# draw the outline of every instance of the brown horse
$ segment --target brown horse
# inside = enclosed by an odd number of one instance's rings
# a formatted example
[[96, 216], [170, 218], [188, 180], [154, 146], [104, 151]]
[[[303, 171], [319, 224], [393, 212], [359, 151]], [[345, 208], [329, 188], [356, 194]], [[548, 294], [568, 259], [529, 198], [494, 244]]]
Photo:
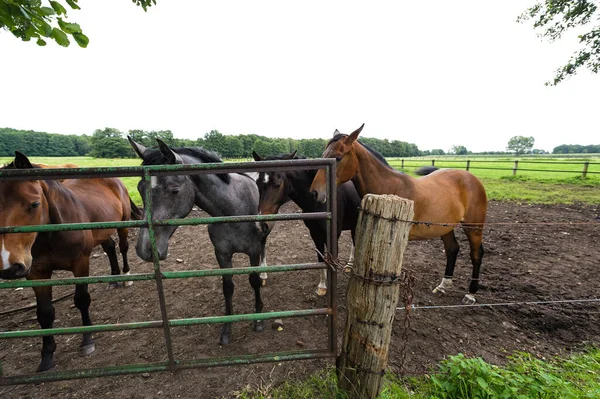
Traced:
[[[433, 290], [443, 294], [452, 284], [452, 278], [459, 248], [454, 232], [455, 225], [461, 224], [468, 238], [471, 250], [470, 255], [473, 268], [469, 292], [462, 301], [466, 303], [474, 303], [477, 290], [481, 264], [484, 251], [482, 243], [483, 231], [487, 208], [487, 198], [485, 190], [481, 182], [469, 172], [457, 170], [438, 170], [424, 177], [416, 178], [393, 170], [380, 154], [361, 143], [357, 139], [364, 125], [349, 135], [341, 134], [336, 130], [323, 153], [323, 158], [333, 158], [337, 160], [336, 182], [338, 186], [351, 179], [361, 198], [367, 193], [380, 194], [394, 194], [414, 201], [414, 220], [424, 222], [413, 224], [408, 240], [426, 240], [441, 237], [444, 244], [447, 260], [445, 275], [440, 285]], [[326, 202], [326, 174], [322, 168], [316, 175], [310, 188], [316, 200], [320, 202]]]
[[[111, 269], [111, 275], [119, 275], [120, 271], [118, 263], [118, 259], [116, 249], [116, 244], [112, 236], [100, 244], [107, 255]], [[130, 269], [128, 265], [127, 254], [129, 246], [127, 239], [128, 232], [127, 229], [117, 229], [120, 238], [119, 240], [119, 249], [122, 255], [123, 261], [123, 274], [129, 274]], [[32, 163], [33, 167], [38, 167], [46, 169], [62, 169], [66, 168], [70, 169], [75, 168], [79, 168], [79, 166], [71, 163], [68, 163], [56, 165], [52, 165], [41, 163]], [[111, 289], [118, 288], [120, 283], [114, 282], [108, 282], [108, 288]], [[123, 286], [131, 286], [134, 281], [123, 282]], [[64, 182], [64, 179], [58, 179], [55, 181]], [[132, 209], [135, 209], [135, 205], [132, 205]]]
[[[0, 225], [7, 226], [115, 221], [129, 220], [132, 216], [141, 217], [137, 208], [132, 202], [123, 183], [117, 178], [95, 178], [91, 179], [69, 179], [61, 183], [53, 180], [23, 181], [0, 180]], [[50, 279], [54, 270], [70, 270], [76, 278], [89, 276], [89, 260], [93, 247], [106, 241], [115, 229], [97, 230], [65, 231], [46, 233], [0, 234], [2, 267], [0, 278], [11, 279], [26, 277], [31, 280]], [[34, 287], [37, 303], [37, 317], [41, 328], [52, 328], [55, 316], [55, 311], [52, 302], [52, 286]], [[86, 284], [78, 284], [75, 288], [74, 303], [81, 313], [83, 326], [92, 325], [89, 313], [90, 297]], [[37, 371], [46, 371], [54, 366], [53, 356], [56, 346], [54, 336], [44, 336], [40, 364]], [[41, 168], [33, 165], [25, 155], [17, 151], [14, 161], [2, 169], [24, 169]], [[80, 351], [82, 355], [90, 354], [95, 349], [91, 333], [84, 333]], [[120, 242], [127, 243], [127, 229], [118, 229]]]

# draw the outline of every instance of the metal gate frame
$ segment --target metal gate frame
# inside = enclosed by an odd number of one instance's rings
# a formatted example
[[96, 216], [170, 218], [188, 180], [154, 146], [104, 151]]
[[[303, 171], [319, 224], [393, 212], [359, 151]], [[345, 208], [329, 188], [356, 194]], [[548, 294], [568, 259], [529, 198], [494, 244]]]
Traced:
[[[175, 226], [256, 221], [274, 221], [327, 219], [327, 249], [332, 258], [337, 260], [337, 215], [336, 202], [335, 159], [302, 159], [273, 161], [125, 167], [111, 167], [60, 169], [0, 169], [0, 180], [49, 180], [71, 178], [128, 177], [140, 176], [149, 183], [151, 176], [231, 173], [255, 171], [262, 172], [293, 170], [326, 169], [328, 199], [326, 212], [175, 219], [155, 220], [152, 215], [151, 190], [147, 190], [145, 200], [145, 220], [113, 222], [56, 224], [21, 226], [0, 226], [0, 234], [119, 228], [148, 228], [152, 249], [154, 273], [70, 278], [50, 280], [22, 280], [14, 281], [0, 280], [0, 289], [27, 287], [101, 283], [112, 282], [155, 280], [161, 312], [162, 320], [74, 327], [12, 331], [0, 332], [0, 339], [110, 331], [118, 331], [162, 327], [167, 351], [167, 361], [86, 369], [77, 369], [8, 376], [4, 376], [0, 361], [0, 386], [34, 383], [72, 379], [99, 377], [205, 367], [337, 357], [337, 271], [323, 262], [317, 263], [246, 267], [226, 269], [194, 270], [170, 272], [161, 271], [154, 231], [155, 226]], [[314, 269], [327, 269], [329, 307], [325, 308], [178, 319], [168, 319], [168, 314], [162, 280], [196, 277], [218, 276], [267, 272], [282, 272]], [[260, 320], [306, 316], [311, 315], [328, 315], [328, 344], [326, 349], [290, 351], [238, 356], [180, 360], [175, 359], [171, 337], [171, 328], [191, 325]]]

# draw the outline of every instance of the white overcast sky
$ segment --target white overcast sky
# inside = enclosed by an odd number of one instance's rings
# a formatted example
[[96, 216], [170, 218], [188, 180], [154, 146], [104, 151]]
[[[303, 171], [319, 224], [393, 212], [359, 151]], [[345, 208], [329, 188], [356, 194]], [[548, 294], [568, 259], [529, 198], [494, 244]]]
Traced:
[[146, 13], [128, 0], [79, 1], [83, 10], [69, 12], [69, 20], [79, 23], [91, 42], [86, 50], [73, 43], [66, 49], [50, 42], [45, 48], [18, 40], [6, 31], [0, 31], [0, 127], [73, 134], [92, 134], [95, 129], [113, 127], [125, 132], [131, 129], [158, 130], [171, 129], [176, 137], [196, 139], [214, 128], [225, 134], [259, 134], [271, 137], [313, 138], [330, 137], [335, 129], [348, 133], [364, 123], [363, 136], [401, 140], [414, 143], [422, 150], [463, 145], [472, 151], [504, 150], [510, 137], [517, 135], [534, 136], [536, 148], [550, 150], [559, 144], [599, 144], [600, 76], [584, 71], [556, 87], [543, 86], [578, 47], [574, 36], [550, 45], [536, 37], [531, 24], [518, 24], [515, 18], [535, 1], [511, 0], [495, 1], [468, 0], [453, 2], [445, 0], [419, 1], [240, 1], [161, 0]]

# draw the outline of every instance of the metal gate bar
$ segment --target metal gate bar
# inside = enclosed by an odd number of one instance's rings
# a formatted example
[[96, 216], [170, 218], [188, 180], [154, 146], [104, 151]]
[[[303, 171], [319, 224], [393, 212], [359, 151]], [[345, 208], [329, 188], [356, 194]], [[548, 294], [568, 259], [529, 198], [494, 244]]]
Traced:
[[[121, 222], [83, 223], [74, 223], [62, 225], [15, 226], [0, 227], [1, 234], [129, 227], [148, 227], [153, 251], [154, 273], [113, 276], [84, 277], [50, 280], [0, 282], [0, 289], [49, 285], [87, 284], [114, 281], [132, 281], [155, 280], [160, 303], [162, 320], [102, 325], [4, 332], [0, 332], [0, 339], [86, 332], [113, 331], [163, 327], [169, 362], [127, 365], [81, 370], [73, 370], [14, 376], [3, 376], [0, 361], [0, 386], [77, 378], [84, 378], [189, 368], [333, 357], [337, 356], [337, 319], [336, 270], [329, 269], [325, 263], [318, 263], [272, 266], [262, 266], [212, 270], [193, 270], [177, 272], [161, 272], [154, 234], [154, 227], [165, 225], [191, 225], [233, 222], [322, 219], [327, 219], [327, 248], [332, 259], [337, 259], [336, 208], [335, 170], [335, 161], [331, 159], [313, 159], [221, 164], [169, 165], [128, 167], [58, 169], [0, 170], [0, 179], [13, 180], [41, 180], [73, 178], [140, 176], [147, 181], [153, 176], [183, 174], [188, 175], [212, 173], [258, 171], [301, 170], [326, 168], [328, 197], [326, 212], [299, 214], [256, 215], [204, 218], [153, 220], [151, 212], [151, 198], [148, 190], [146, 198], [146, 220]], [[232, 315], [169, 320], [162, 284], [162, 279], [170, 279], [270, 272], [309, 270], [328, 268], [329, 302], [329, 308]], [[174, 358], [169, 328], [193, 325], [306, 316], [328, 315], [328, 350], [309, 350], [205, 359], [178, 360]]]

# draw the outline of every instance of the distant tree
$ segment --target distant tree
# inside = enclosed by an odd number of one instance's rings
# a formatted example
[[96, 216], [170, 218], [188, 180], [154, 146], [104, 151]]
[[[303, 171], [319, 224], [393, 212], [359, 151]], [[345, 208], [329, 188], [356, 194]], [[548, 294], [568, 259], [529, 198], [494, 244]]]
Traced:
[[441, 149], [435, 149], [431, 150], [431, 155], [445, 155], [445, 152]]
[[579, 145], [568, 145], [564, 144], [554, 148], [552, 152], [554, 154], [567, 154], [590, 153], [600, 153], [600, 145], [589, 145], [585, 146]]
[[[87, 47], [89, 40], [87, 36], [83, 34], [81, 27], [76, 23], [66, 21], [67, 15], [67, 9], [64, 4], [65, 2], [71, 10], [79, 10], [78, 0], [68, 0], [60, 1], [50, 0], [46, 1], [38, 0], [0, 0], [0, 29], [8, 31], [25, 42], [35, 38], [38, 45], [43, 46], [47, 44], [45, 39], [53, 40], [58, 44], [65, 47], [70, 45], [69, 34], [75, 40], [80, 47]], [[132, 2], [146, 10], [153, 4], [156, 4], [156, 0], [134, 0]]]
[[452, 154], [459, 155], [467, 155], [468, 153], [468, 151], [466, 147], [461, 145], [453, 145], [450, 151]]
[[204, 135], [204, 141], [202, 146], [208, 149], [216, 152], [221, 155], [227, 152], [226, 145], [226, 139], [224, 135], [217, 130], [212, 130]]
[[119, 130], [112, 128], [106, 128], [102, 130], [96, 130], [91, 138], [91, 150], [90, 155], [97, 158], [124, 158], [133, 157], [134, 155], [133, 151], [124, 136]]
[[[517, 20], [521, 22], [533, 19], [533, 27], [542, 31], [539, 36], [553, 42], [561, 38], [566, 31], [572, 28], [585, 26], [591, 21], [600, 21], [600, 16], [597, 0], [544, 0], [527, 9]], [[584, 67], [597, 74], [600, 69], [600, 25], [596, 25], [589, 28], [587, 32], [578, 36], [582, 48], [574, 54], [566, 64], [556, 70], [556, 74], [552, 81], [548, 81], [545, 85], [556, 85], [568, 77], [575, 74], [579, 68]]]
[[514, 152], [517, 156], [525, 153], [529, 153], [533, 147], [535, 141], [534, 137], [517, 136], [513, 136], [509, 141], [507, 146], [507, 150]]

